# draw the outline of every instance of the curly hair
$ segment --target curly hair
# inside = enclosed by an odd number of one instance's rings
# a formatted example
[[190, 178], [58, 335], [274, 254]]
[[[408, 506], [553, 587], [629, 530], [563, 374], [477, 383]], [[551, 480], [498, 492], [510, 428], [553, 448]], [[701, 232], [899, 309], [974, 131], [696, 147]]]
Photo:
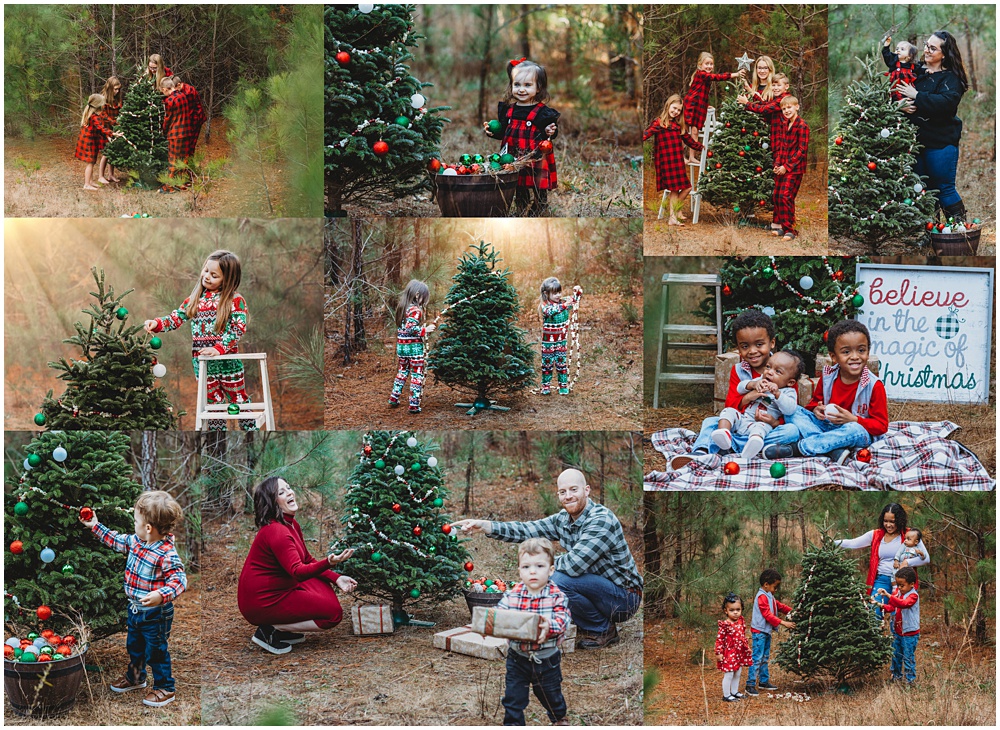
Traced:
[[905, 537], [908, 523], [906, 510], [899, 503], [890, 503], [883, 507], [878, 518], [876, 529], [884, 529], [883, 520], [885, 514], [892, 513], [895, 518], [895, 523], [898, 534]]
[[827, 345], [829, 353], [835, 353], [837, 340], [841, 336], [850, 333], [859, 333], [864, 335], [870, 349], [871, 339], [868, 328], [862, 323], [856, 320], [843, 320], [831, 326], [827, 332]]
[[775, 339], [775, 331], [773, 322], [769, 316], [760, 310], [754, 309], [747, 309], [736, 316], [731, 325], [730, 328], [734, 338], [738, 332], [744, 329], [759, 328], [765, 329], [769, 340]]

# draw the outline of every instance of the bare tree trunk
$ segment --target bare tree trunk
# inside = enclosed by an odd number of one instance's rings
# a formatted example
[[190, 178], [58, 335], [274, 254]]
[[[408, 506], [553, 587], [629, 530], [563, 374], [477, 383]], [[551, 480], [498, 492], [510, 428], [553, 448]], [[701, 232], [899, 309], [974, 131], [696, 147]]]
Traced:
[[205, 144], [209, 144], [211, 134], [213, 115], [216, 58], [217, 34], [220, 6], [216, 3], [213, 23], [212, 40], [210, 55], [209, 88], [208, 93], [208, 103], [206, 111], [205, 134]]
[[799, 524], [801, 539], [801, 550], [803, 554], [807, 551], [808, 546], [807, 542], [806, 529], [805, 510], [804, 503], [800, 503], [797, 515]]
[[521, 11], [521, 19], [518, 25], [518, 35], [522, 57], [531, 58], [530, 35], [530, 30], [531, 6], [523, 3], [520, 7]]
[[673, 610], [672, 614], [675, 618], [679, 616], [682, 597], [683, 553], [683, 540], [685, 513], [684, 495], [678, 491], [676, 495], [676, 507], [675, 511], [676, 517], [674, 530], [676, 543], [675, 544], [673, 565], [674, 583]]
[[545, 221], [546, 247], [548, 262], [550, 268], [554, 267], [554, 259], [551, 229], [551, 220], [546, 217]]
[[345, 309], [343, 360], [344, 365], [351, 363], [352, 353], [366, 349], [366, 341], [363, 314], [363, 300], [364, 296], [363, 281], [363, 248], [362, 221], [354, 218], [351, 222], [352, 240], [352, 255], [350, 272], [346, 284], [350, 293], [347, 305]]
[[599, 458], [600, 462], [598, 478], [598, 501], [604, 505], [605, 460], [606, 454], [607, 432], [602, 430], [601, 435], [601, 441], [599, 449]]
[[419, 270], [421, 263], [420, 255], [421, 235], [421, 219], [414, 219], [413, 223], [414, 231], [414, 271]]
[[467, 515], [471, 512], [473, 492], [473, 486], [475, 471], [476, 440], [474, 434], [470, 434], [469, 445], [469, 455], [465, 474], [466, 484], [463, 503], [463, 514]]
[[482, 36], [484, 40], [484, 48], [480, 66], [479, 81], [479, 91], [477, 113], [477, 124], [481, 124], [486, 118], [486, 79], [492, 64], [491, 52], [494, 33], [493, 28], [496, 6], [491, 4], [484, 7], [486, 28]]
[[156, 431], [144, 431], [142, 434], [142, 453], [140, 473], [142, 486], [144, 490], [149, 491], [155, 490], [156, 486], [157, 456]]
[[116, 5], [112, 3], [111, 18], [111, 40], [110, 44], [111, 48], [111, 76], [117, 76], [116, 65]]
[[401, 282], [400, 270], [401, 266], [401, 255], [400, 228], [402, 224], [395, 219], [389, 218], [386, 223], [385, 258], [386, 282], [396, 288], [400, 288]]
[[527, 431], [520, 431], [518, 435], [519, 449], [521, 453], [522, 462], [526, 465], [526, 469], [523, 473], [524, 478], [530, 480], [534, 480], [538, 478], [534, 468], [534, 464], [530, 437]]
[[978, 82], [975, 67], [972, 45], [972, 34], [967, 17], [963, 21], [966, 39], [966, 54], [965, 59], [968, 72], [968, 79], [974, 93], [978, 93]]
[[[981, 583], [978, 585], [981, 598], [979, 609], [976, 614], [975, 631], [975, 642], [981, 646], [987, 645], [989, 638], [987, 634], [987, 619], [984, 606], [989, 605], [987, 601], [989, 585], [985, 583]], [[985, 535], [977, 531], [976, 538], [977, 552], [979, 565], [987, 558], [986, 542]]]
[[422, 22], [421, 27], [424, 38], [423, 44], [425, 53], [427, 58], [432, 58], [435, 51], [435, 44], [432, 29], [432, 13], [434, 6], [428, 2], [417, 7], [421, 8], [422, 18]]
[[768, 546], [768, 562], [772, 565], [776, 563], [778, 555], [778, 538], [779, 516], [774, 499], [772, 494], [771, 509], [769, 517]]
[[661, 569], [661, 548], [657, 531], [654, 495], [646, 492], [643, 496], [643, 541], [645, 574], [651, 576], [659, 576]]

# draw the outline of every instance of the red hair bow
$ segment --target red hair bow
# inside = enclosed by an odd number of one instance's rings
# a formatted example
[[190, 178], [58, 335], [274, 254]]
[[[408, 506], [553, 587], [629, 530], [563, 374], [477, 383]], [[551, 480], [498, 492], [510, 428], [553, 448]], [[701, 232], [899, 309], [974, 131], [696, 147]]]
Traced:
[[513, 59], [509, 61], [509, 65], [514, 66], [516, 66], [523, 62], [527, 61], [526, 57], [523, 57], [519, 59]]

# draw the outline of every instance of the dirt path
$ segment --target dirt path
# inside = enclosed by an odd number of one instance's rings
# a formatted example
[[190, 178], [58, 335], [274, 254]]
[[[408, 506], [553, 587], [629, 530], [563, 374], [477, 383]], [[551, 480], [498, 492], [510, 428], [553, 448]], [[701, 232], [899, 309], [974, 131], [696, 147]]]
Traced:
[[[582, 370], [580, 379], [569, 396], [539, 396], [526, 393], [498, 399], [500, 405], [511, 407], [509, 412], [485, 411], [471, 417], [453, 404], [468, 401], [467, 394], [433, 383], [433, 374], [428, 375], [422, 402], [423, 413], [411, 414], [403, 407], [391, 409], [385, 404], [396, 371], [395, 340], [387, 337], [369, 342], [369, 350], [360, 354], [352, 365], [345, 367], [328, 333], [326, 352], [326, 428], [331, 429], [367, 428], [444, 429], [454, 428], [510, 430], [625, 430], [638, 428], [640, 421], [639, 401], [642, 387], [641, 357], [642, 335], [640, 324], [626, 324], [621, 315], [621, 297], [616, 294], [588, 295], [581, 311]], [[537, 337], [537, 318], [533, 312], [523, 312], [519, 324], [529, 332], [529, 338]]]

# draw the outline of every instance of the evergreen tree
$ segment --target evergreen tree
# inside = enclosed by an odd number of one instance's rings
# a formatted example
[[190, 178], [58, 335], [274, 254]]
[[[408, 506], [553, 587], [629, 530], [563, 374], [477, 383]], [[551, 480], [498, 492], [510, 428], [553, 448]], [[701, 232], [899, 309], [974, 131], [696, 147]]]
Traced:
[[709, 157], [706, 161], [706, 169], [696, 186], [705, 201], [715, 206], [730, 208], [742, 218], [752, 218], [756, 213], [770, 208], [774, 184], [772, 155], [769, 138], [769, 124], [759, 115], [747, 110], [735, 100], [738, 89], [733, 85], [733, 94], [722, 104], [716, 128], [709, 141]]
[[489, 396], [499, 392], [513, 392], [528, 387], [534, 380], [534, 353], [525, 340], [526, 332], [515, 324], [520, 307], [517, 292], [509, 280], [510, 270], [496, 267], [502, 261], [491, 244], [482, 241], [470, 247], [474, 252], [464, 254], [459, 261], [453, 285], [446, 298], [447, 313], [438, 329], [438, 338], [428, 355], [428, 369], [434, 373], [435, 379], [451, 387], [469, 390], [475, 394], [474, 411], [491, 407]]
[[104, 149], [104, 154], [113, 166], [133, 171], [138, 175], [141, 183], [149, 187], [158, 186], [157, 176], [166, 171], [168, 164], [168, 145], [163, 132], [164, 110], [162, 93], [155, 88], [155, 79], [145, 74], [145, 69], [139, 68], [137, 76], [125, 94], [115, 128], [123, 136], [110, 139]]
[[378, 5], [368, 12], [362, 11], [372, 6], [350, 5], [327, 5], [325, 9], [325, 172], [328, 210], [341, 211], [344, 203], [406, 197], [428, 186], [427, 168], [431, 160], [437, 158], [442, 127], [446, 121], [439, 113], [449, 107], [428, 107], [423, 90], [432, 84], [421, 82], [411, 75], [406, 62], [412, 59], [411, 51], [422, 37], [413, 31], [414, 5]]
[[[824, 336], [829, 327], [838, 320], [852, 318], [863, 304], [863, 297], [858, 294], [854, 265], [857, 259], [834, 257], [738, 257], [724, 259], [719, 272], [722, 281], [723, 327], [724, 342], [727, 347], [735, 347], [735, 337], [730, 325], [737, 315], [749, 308], [760, 309], [770, 316], [775, 326], [777, 346], [797, 349], [806, 359], [808, 372], [812, 372], [815, 356], [827, 352]], [[701, 310], [711, 323], [715, 323], [715, 296], [713, 291], [701, 302]]]
[[917, 238], [925, 229], [935, 212], [936, 198], [925, 187], [925, 181], [913, 172], [917, 151], [916, 128], [890, 97], [889, 81], [880, 68], [881, 60], [870, 55], [864, 62], [865, 77], [851, 84], [846, 93], [841, 118], [835, 129], [830, 145], [829, 190], [829, 229], [831, 234], [875, 244], [890, 238]]
[[98, 290], [90, 293], [97, 301], [83, 312], [91, 318], [87, 324], [75, 323], [76, 335], [63, 342], [80, 347], [81, 357], [49, 362], [49, 367], [62, 372], [58, 377], [68, 383], [62, 397], [53, 400], [53, 391], [49, 391], [42, 405], [42, 412], [34, 417], [36, 425], [57, 429], [95, 429], [138, 430], [167, 429], [174, 425], [174, 416], [165, 391], [156, 385], [153, 368], [156, 364], [153, 349], [159, 345], [159, 337], [147, 341], [141, 325], [127, 326], [128, 311], [121, 303], [133, 289], [116, 296], [112, 287], [105, 287], [104, 272], [91, 268]]
[[776, 663], [785, 670], [805, 678], [827, 678], [842, 683], [862, 678], [883, 669], [890, 659], [892, 651], [889, 638], [885, 636], [868, 600], [868, 588], [861, 579], [856, 564], [828, 538], [824, 538], [823, 546], [804, 553], [802, 561], [802, 578], [794, 593], [790, 620], [796, 624], [776, 653]]
[[[74, 633], [75, 622], [81, 620], [96, 638], [124, 630], [126, 601], [122, 585], [126, 557], [105, 547], [79, 520], [81, 507], [94, 508], [101, 523], [127, 535], [134, 530], [132, 509], [142, 487], [131, 479], [131, 469], [124, 458], [130, 444], [129, 435], [119, 432], [66, 431], [42, 433], [24, 449], [24, 469], [18, 478], [9, 475], [17, 466], [8, 464], [4, 505], [5, 574], [4, 579], [6, 621], [29, 627], [39, 625], [34, 610], [43, 605], [52, 609], [52, 617], [41, 624], [61, 634]], [[54, 551], [54, 560], [43, 562], [44, 550]]]
[[424, 601], [441, 602], [458, 595], [465, 564], [469, 556], [450, 527], [451, 518], [443, 509], [448, 494], [435, 456], [429, 454], [430, 449], [406, 431], [374, 431], [365, 434], [358, 465], [352, 472], [344, 500], [349, 511], [341, 520], [346, 527], [345, 535], [334, 543], [334, 549], [354, 548], [356, 552], [343, 566], [343, 572], [358, 580], [358, 592], [391, 603], [395, 617], [404, 617], [404, 606]]

